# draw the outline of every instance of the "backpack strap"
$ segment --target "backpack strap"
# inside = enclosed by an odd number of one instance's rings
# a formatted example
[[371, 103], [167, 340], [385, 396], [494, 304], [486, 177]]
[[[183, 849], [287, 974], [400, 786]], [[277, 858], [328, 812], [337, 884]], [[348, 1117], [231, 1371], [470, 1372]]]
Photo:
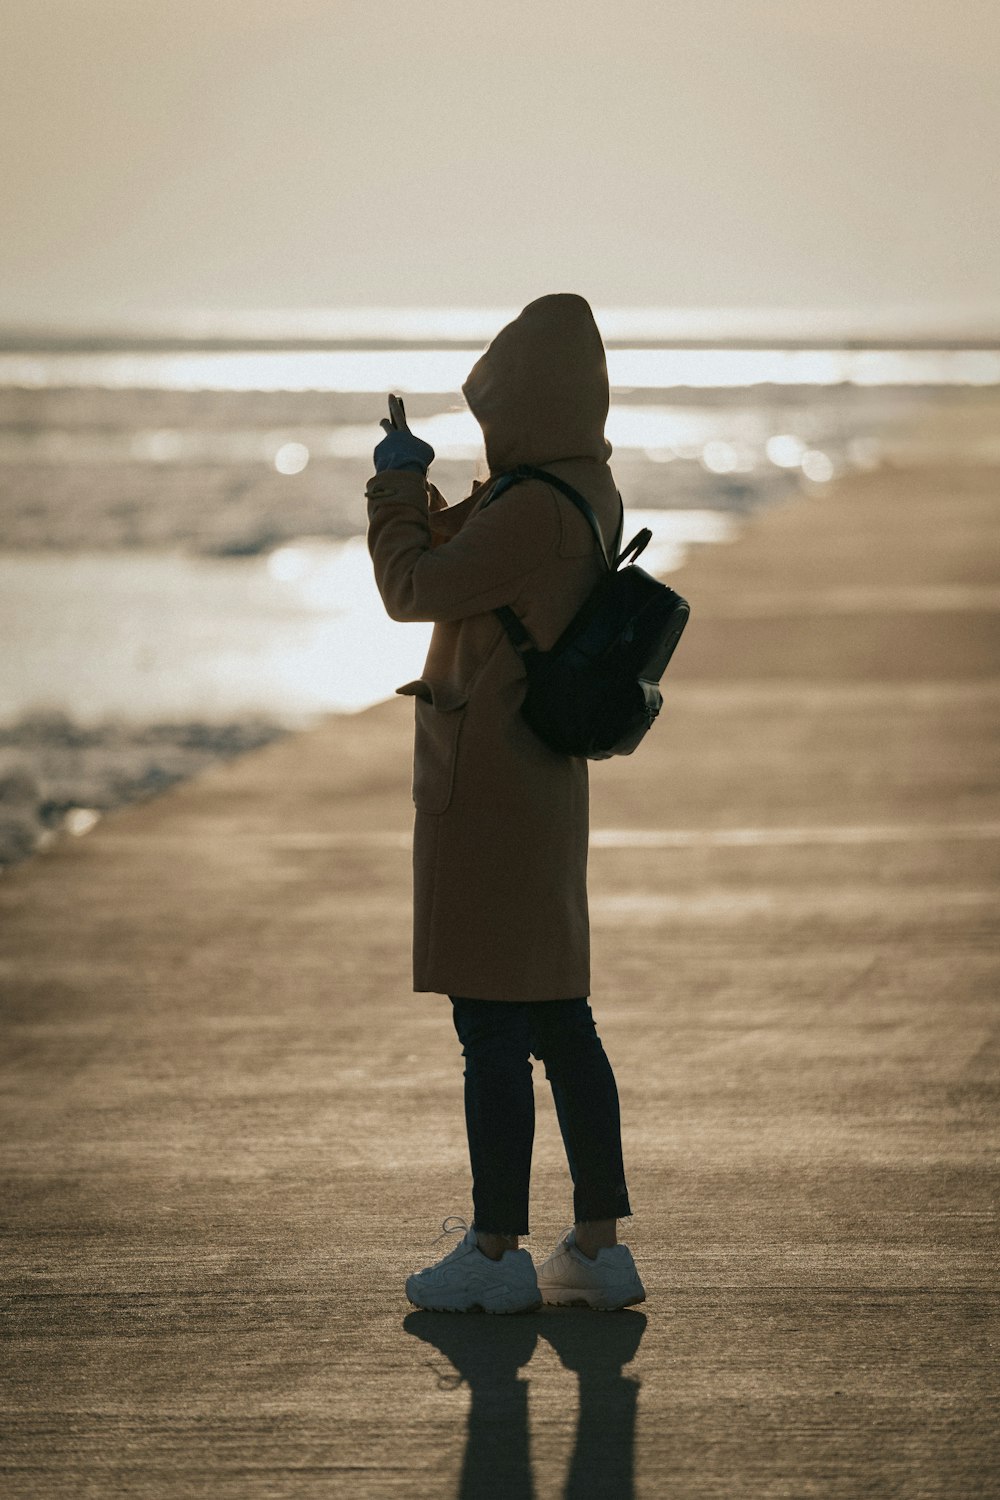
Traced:
[[524, 658], [537, 654], [537, 649], [533, 640], [520, 619], [510, 606], [502, 606], [494, 609], [493, 613], [499, 618], [515, 650]]
[[632, 557], [634, 562], [652, 539], [652, 532], [647, 528], [642, 528], [631, 541], [625, 549], [619, 553], [616, 559], [616, 569], [627, 558]]
[[612, 569], [617, 570], [626, 554], [621, 551], [625, 519], [623, 502], [619, 491], [618, 495], [620, 507], [620, 513], [619, 522], [615, 538], [612, 560]]
[[[552, 486], [565, 495], [584, 516], [593, 531], [606, 566], [609, 572], [616, 568], [621, 559], [619, 555], [624, 527], [624, 509], [620, 494], [619, 499], [621, 513], [612, 553], [610, 558], [595, 513], [585, 498], [565, 481], [545, 470], [529, 465], [521, 465], [500, 475], [483, 504], [483, 508], [519, 481], [532, 478]], [[513, 647], [525, 661], [538, 655], [537, 647], [521, 620], [510, 606], [500, 606], [493, 611], [500, 621]]]
[[596, 516], [588, 501], [573, 487], [557, 476], [543, 469], [530, 465], [521, 465], [502, 474], [484, 502], [484, 508], [513, 484], [521, 480], [532, 478], [552, 486], [565, 495], [588, 522], [594, 534], [606, 566], [611, 572], [617, 565], [624, 525], [624, 507], [619, 493], [621, 514], [613, 549], [610, 557]]

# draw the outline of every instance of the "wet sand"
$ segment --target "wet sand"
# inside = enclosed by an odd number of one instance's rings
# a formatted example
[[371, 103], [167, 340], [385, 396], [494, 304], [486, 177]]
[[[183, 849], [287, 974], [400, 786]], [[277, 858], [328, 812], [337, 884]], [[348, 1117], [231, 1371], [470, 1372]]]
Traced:
[[[994, 1245], [995, 1163], [1000, 585], [996, 540], [1000, 469], [972, 466], [874, 472], [758, 513], [736, 546], [702, 551], [682, 573], [696, 613], [668, 676], [666, 716], [635, 758], [593, 768], [594, 1006], [620, 1081], [635, 1219], [627, 1229], [650, 1294], [644, 1308], [607, 1318], [571, 1310], [508, 1320], [409, 1313], [401, 1288], [406, 1271], [439, 1255], [438, 1221], [469, 1209], [460, 1066], [445, 999], [409, 993], [409, 705], [400, 699], [277, 743], [106, 821], [0, 881], [0, 981], [7, 1032], [6, 1491], [10, 1496], [630, 1496], [986, 1496], [997, 1492]], [[532, 1251], [541, 1257], [569, 1218], [569, 1186], [541, 1069]]]

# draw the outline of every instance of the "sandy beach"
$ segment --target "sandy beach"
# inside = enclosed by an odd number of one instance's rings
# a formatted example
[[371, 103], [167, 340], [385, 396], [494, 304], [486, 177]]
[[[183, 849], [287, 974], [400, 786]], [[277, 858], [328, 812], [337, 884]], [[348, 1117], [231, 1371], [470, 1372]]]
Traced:
[[[703, 550], [682, 574], [695, 614], [667, 679], [664, 718], [635, 758], [594, 767], [591, 873], [596, 1013], [619, 1076], [635, 1218], [627, 1231], [650, 1292], [646, 1306], [605, 1321], [574, 1311], [483, 1322], [407, 1312], [402, 1277], [440, 1252], [432, 1243], [444, 1214], [469, 1212], [459, 1061], [444, 999], [409, 993], [410, 706], [399, 699], [278, 742], [104, 820], [93, 831], [7, 873], [0, 887], [0, 974], [7, 1039], [6, 1480], [10, 1496], [390, 1496], [559, 1494], [635, 1496], [985, 1496], [996, 1492], [995, 1262], [996, 902], [1000, 842], [997, 467], [922, 464], [858, 475], [757, 512], [736, 545]], [[568, 1180], [541, 1069], [532, 1251], [543, 1255], [568, 1218]]]

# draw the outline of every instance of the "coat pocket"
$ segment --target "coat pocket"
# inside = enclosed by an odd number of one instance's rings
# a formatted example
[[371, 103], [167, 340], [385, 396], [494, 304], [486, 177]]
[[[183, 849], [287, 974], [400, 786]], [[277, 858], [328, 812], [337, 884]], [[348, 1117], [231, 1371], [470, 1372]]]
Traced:
[[419, 678], [396, 690], [400, 695], [415, 697], [415, 733], [412, 793], [417, 811], [435, 815], [444, 813], [452, 800], [458, 740], [469, 695], [449, 684]]

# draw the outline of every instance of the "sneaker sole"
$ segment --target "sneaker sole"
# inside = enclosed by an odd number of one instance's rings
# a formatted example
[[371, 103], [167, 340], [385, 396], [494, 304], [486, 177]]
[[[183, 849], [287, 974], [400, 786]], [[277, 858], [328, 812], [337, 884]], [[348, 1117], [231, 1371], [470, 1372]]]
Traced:
[[410, 1305], [419, 1310], [457, 1314], [474, 1313], [511, 1316], [539, 1311], [543, 1304], [541, 1299], [530, 1304], [512, 1307], [487, 1307], [480, 1303], [472, 1303], [466, 1306], [414, 1302], [412, 1297], [407, 1297]]
[[580, 1288], [555, 1287], [544, 1289], [542, 1293], [543, 1302], [548, 1305], [578, 1307], [585, 1307], [598, 1311], [613, 1311], [640, 1304], [646, 1300], [645, 1290], [634, 1291], [624, 1296], [596, 1292], [590, 1293]]

